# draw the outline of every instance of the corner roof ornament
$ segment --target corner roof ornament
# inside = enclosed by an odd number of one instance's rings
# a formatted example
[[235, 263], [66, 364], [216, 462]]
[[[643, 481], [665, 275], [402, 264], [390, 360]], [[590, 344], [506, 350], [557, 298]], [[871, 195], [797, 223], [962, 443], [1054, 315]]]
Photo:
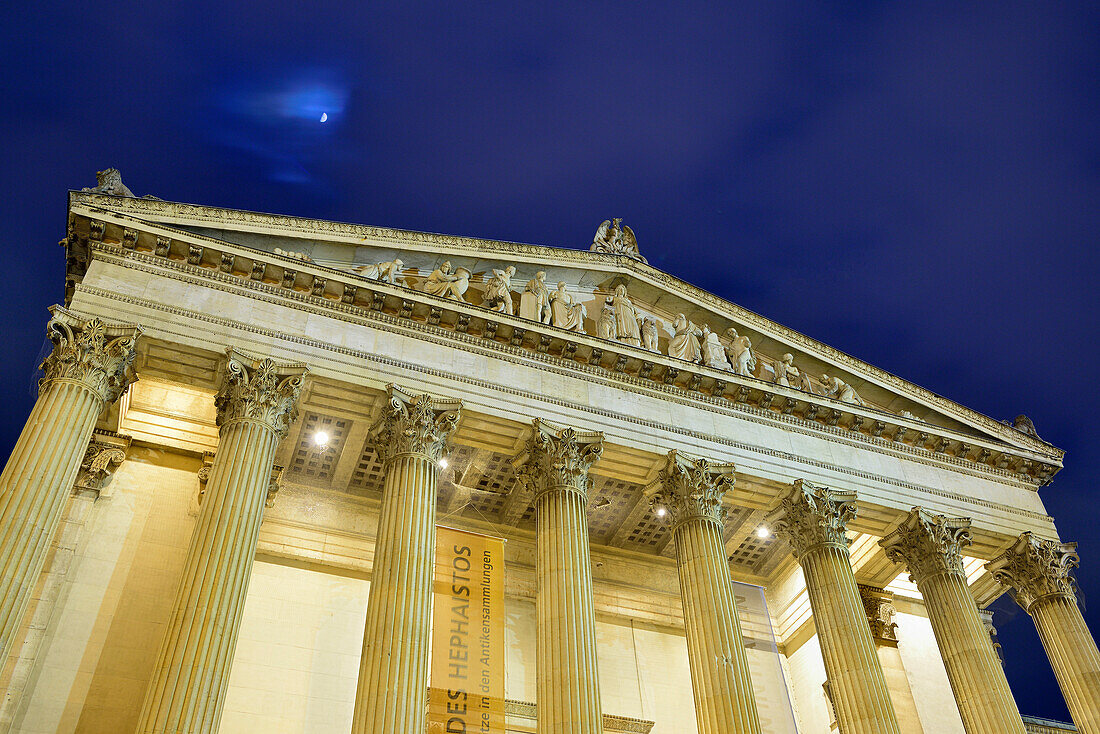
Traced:
[[612, 220], [606, 220], [599, 226], [589, 251], [626, 256], [644, 263], [648, 262], [640, 253], [634, 233], [629, 226], [621, 227], [622, 218], [616, 218]]
[[[121, 197], [136, 198], [134, 193], [123, 183], [119, 170], [115, 168], [110, 168], [96, 172], [97, 183], [96, 187], [85, 187], [81, 189], [82, 192], [97, 193]], [[159, 198], [151, 195], [146, 195], [140, 198], [159, 200]]]

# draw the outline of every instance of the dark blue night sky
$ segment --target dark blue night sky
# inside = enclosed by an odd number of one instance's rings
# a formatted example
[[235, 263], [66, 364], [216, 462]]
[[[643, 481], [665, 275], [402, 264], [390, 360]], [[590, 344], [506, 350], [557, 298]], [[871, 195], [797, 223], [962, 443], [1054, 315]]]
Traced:
[[[0, 456], [7, 456], [31, 407], [35, 360], [43, 350], [47, 305], [62, 300], [66, 189], [95, 185], [94, 171], [115, 165], [131, 190], [173, 200], [542, 244], [587, 247], [599, 221], [621, 215], [653, 265], [1000, 420], [1026, 412], [1044, 438], [1067, 450], [1066, 469], [1041, 493], [1065, 540], [1081, 540], [1083, 598], [1089, 625], [1100, 633], [1100, 553], [1097, 290], [1100, 232], [1100, 5], [1049, 1], [1040, 3], [554, 3], [398, 4], [352, 3], [7, 3], [0, 11], [0, 129], [8, 188], [0, 209], [4, 230], [3, 349], [0, 353]], [[1007, 671], [1023, 713], [1069, 719], [1030, 619], [1004, 596], [996, 606]]]

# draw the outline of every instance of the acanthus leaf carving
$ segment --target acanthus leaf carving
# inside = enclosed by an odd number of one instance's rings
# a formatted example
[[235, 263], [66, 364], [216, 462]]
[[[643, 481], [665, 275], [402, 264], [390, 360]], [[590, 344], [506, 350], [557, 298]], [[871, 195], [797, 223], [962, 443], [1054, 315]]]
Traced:
[[919, 585], [927, 578], [942, 573], [965, 574], [963, 563], [962, 549], [971, 543], [970, 518], [950, 518], [932, 513], [920, 507], [914, 507], [900, 527], [879, 541], [889, 559], [906, 567], [912, 580]]
[[557, 430], [536, 417], [533, 422], [532, 436], [528, 439], [525, 452], [512, 462], [519, 482], [524, 485], [536, 496], [544, 492], [559, 489], [572, 490], [586, 496], [590, 485], [589, 470], [603, 455], [603, 434], [599, 432], [581, 432], [569, 427]]
[[846, 524], [857, 515], [856, 496], [855, 492], [836, 490], [812, 484], [803, 480], [797, 480], [782, 498], [778, 507], [767, 515], [765, 522], [779, 536], [788, 542], [795, 556], [800, 559], [810, 550], [823, 545], [833, 545], [847, 549], [849, 543], [846, 533]]
[[217, 425], [222, 428], [235, 421], [250, 420], [260, 422], [272, 430], [281, 439], [285, 437], [291, 424], [297, 415], [297, 405], [304, 379], [309, 371], [304, 364], [280, 364], [269, 358], [255, 358], [229, 347], [223, 372], [221, 388], [215, 397], [215, 405], [217, 413]]
[[388, 402], [381, 415], [372, 426], [367, 438], [384, 464], [401, 454], [418, 454], [437, 462], [443, 454], [450, 436], [457, 426], [462, 406], [461, 401], [434, 397], [428, 394], [415, 395], [391, 384], [387, 386]]
[[97, 499], [108, 497], [106, 490], [112, 474], [112, 466], [117, 467], [128, 457], [126, 451], [131, 439], [127, 436], [119, 436], [115, 434], [95, 433], [90, 441], [82, 460], [74, 488], [75, 493], [94, 493]]
[[691, 520], [705, 520], [720, 524], [724, 521], [726, 513], [723, 504], [723, 498], [735, 483], [735, 466], [731, 463], [712, 464], [707, 458], [692, 458], [673, 450], [668, 453], [666, 464], [659, 472], [657, 479], [646, 488], [645, 492], [652, 506], [666, 509], [672, 528]]
[[898, 638], [896, 630], [898, 626], [895, 622], [897, 611], [893, 603], [893, 594], [877, 587], [859, 584], [858, 591], [866, 613], [873, 638], [880, 643], [896, 646]]
[[1079, 565], [1079, 557], [1076, 551], [1076, 543], [1064, 543], [1038, 538], [1026, 531], [1017, 540], [1014, 545], [986, 565], [993, 577], [1009, 590], [1015, 600], [1028, 612], [1037, 601], [1052, 595], [1064, 595], [1076, 601], [1076, 582], [1071, 571]]
[[82, 319], [61, 306], [50, 307], [52, 317], [47, 326], [47, 336], [55, 347], [39, 367], [44, 373], [39, 387], [45, 387], [50, 381], [63, 379], [78, 381], [97, 393], [105, 403], [114, 402], [136, 379], [132, 367], [136, 354], [136, 342], [142, 331], [141, 327], [130, 325], [109, 325], [97, 318]]

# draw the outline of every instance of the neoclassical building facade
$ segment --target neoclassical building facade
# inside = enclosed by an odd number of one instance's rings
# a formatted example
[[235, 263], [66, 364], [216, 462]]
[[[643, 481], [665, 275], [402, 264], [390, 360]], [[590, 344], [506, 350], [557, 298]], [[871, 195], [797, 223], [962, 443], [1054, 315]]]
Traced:
[[[134, 198], [115, 176], [68, 197], [64, 299], [43, 318], [52, 349], [42, 364], [37, 402], [0, 476], [0, 647], [4, 659], [0, 732], [407, 734], [413, 732], [735, 734], [995, 734], [1072, 731], [1072, 725], [1022, 718], [1006, 681], [986, 606], [1007, 591], [1033, 619], [1078, 731], [1100, 734], [1100, 655], [1076, 603], [1074, 544], [1061, 540], [1039, 494], [1061, 467], [1063, 452], [1040, 438], [1029, 420], [996, 421], [690, 285], [646, 263], [631, 228], [607, 220], [586, 250], [516, 244]], [[483, 690], [498, 676], [504, 693], [476, 699], [436, 677], [480, 662]], [[454, 542], [453, 567], [441, 573], [437, 540], [459, 533], [498, 544], [504, 564]], [[489, 644], [490, 571], [503, 600], [499, 656]], [[484, 623], [483, 648], [466, 650], [463, 635]], [[470, 591], [483, 568], [485, 604]], [[429, 688], [441, 694], [430, 713]]]

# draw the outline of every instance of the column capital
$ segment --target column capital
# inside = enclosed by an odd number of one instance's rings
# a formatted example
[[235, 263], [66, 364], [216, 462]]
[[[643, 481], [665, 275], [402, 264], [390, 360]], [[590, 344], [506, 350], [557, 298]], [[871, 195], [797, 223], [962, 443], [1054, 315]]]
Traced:
[[51, 318], [47, 326], [47, 336], [55, 347], [39, 367], [46, 374], [40, 382], [40, 388], [55, 380], [71, 380], [80, 382], [98, 394], [105, 403], [114, 402], [135, 379], [132, 367], [136, 354], [136, 342], [143, 330], [137, 325], [108, 324], [97, 318], [83, 319], [61, 306], [50, 306]]
[[126, 460], [132, 437], [106, 432], [98, 432], [93, 434], [86, 449], [74, 487], [74, 494], [91, 494], [97, 499], [107, 499], [110, 495], [108, 483], [112, 473], [111, 465], [119, 466]]
[[877, 643], [897, 647], [896, 619], [897, 611], [893, 603], [893, 594], [881, 588], [862, 584], [857, 584], [858, 592], [865, 611], [872, 636]]
[[374, 449], [383, 463], [387, 463], [398, 456], [408, 454], [421, 455], [434, 462], [441, 457], [451, 435], [457, 426], [462, 406], [461, 400], [435, 397], [429, 394], [414, 394], [390, 383], [386, 388], [388, 400], [380, 416], [368, 431], [367, 441]]
[[257, 358], [229, 347], [222, 373], [221, 386], [215, 398], [217, 425], [221, 428], [235, 421], [257, 421], [271, 429], [280, 439], [284, 438], [297, 414], [297, 405], [304, 377], [309, 374], [308, 368], [302, 363], [280, 364], [269, 358]]
[[899, 527], [879, 541], [891, 561], [905, 565], [913, 581], [919, 585], [925, 578], [942, 573], [954, 573], [964, 577], [964, 570], [961, 549], [971, 543], [970, 518], [952, 518], [932, 513], [920, 507], [914, 507]]
[[691, 457], [674, 450], [668, 452], [667, 462], [657, 477], [644, 491], [653, 507], [663, 507], [668, 511], [673, 528], [689, 520], [697, 519], [710, 521], [721, 525], [726, 515], [722, 499], [735, 482], [733, 463], [712, 464], [708, 459]]
[[513, 467], [519, 481], [527, 485], [536, 496], [546, 491], [559, 488], [567, 488], [586, 496], [590, 484], [589, 470], [603, 455], [603, 433], [579, 431], [569, 427], [556, 429], [536, 417], [533, 421], [533, 432], [526, 445], [524, 452], [513, 460]]
[[1079, 565], [1076, 543], [1064, 543], [1038, 538], [1026, 531], [1002, 554], [988, 563], [986, 567], [995, 579], [1009, 589], [1014, 599], [1027, 611], [1039, 600], [1052, 595], [1066, 596], [1076, 602], [1076, 584], [1071, 571]]
[[845, 533], [847, 522], [856, 515], [855, 492], [835, 490], [812, 484], [803, 480], [797, 480], [782, 498], [779, 505], [767, 515], [765, 522], [779, 536], [787, 540], [796, 558], [800, 559], [810, 550], [823, 545], [832, 545], [847, 549], [848, 541]]

